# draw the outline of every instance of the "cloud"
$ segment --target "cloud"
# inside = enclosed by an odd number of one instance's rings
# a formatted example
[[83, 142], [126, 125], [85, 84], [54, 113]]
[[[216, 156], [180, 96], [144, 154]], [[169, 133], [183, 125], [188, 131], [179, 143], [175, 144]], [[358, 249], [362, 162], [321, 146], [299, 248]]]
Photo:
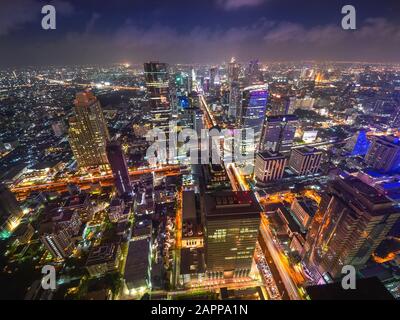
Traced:
[[61, 0], [48, 1], [48, 3], [41, 2], [34, 0], [20, 0], [16, 1], [8, 1], [1, 4], [0, 17], [0, 36], [3, 36], [20, 29], [25, 25], [37, 21], [39, 26], [41, 19], [41, 9], [43, 5], [48, 4], [54, 5], [58, 14], [65, 15], [71, 15], [74, 11], [74, 7], [68, 2]]
[[216, 0], [217, 5], [225, 10], [229, 11], [232, 10], [236, 10], [243, 7], [255, 7], [260, 5], [268, 1], [269, 0]]
[[12, 31], [17, 29], [26, 23], [31, 22], [35, 19], [36, 16], [39, 16], [40, 11], [37, 7], [35, 2], [31, 0], [23, 0], [17, 1], [8, 2], [1, 4], [0, 17], [0, 36], [5, 35]]
[[93, 28], [94, 28], [95, 24], [97, 21], [101, 16], [99, 13], [95, 12], [94, 12], [91, 17], [87, 24], [86, 25], [85, 29], [85, 33], [89, 33], [92, 32]]
[[100, 33], [91, 27], [99, 17], [95, 14], [88, 23], [88, 27], [81, 32], [72, 32], [51, 41], [44, 39], [28, 39], [23, 43], [13, 44], [11, 38], [1, 42], [0, 62], [12, 64], [83, 64], [110, 63], [127, 61], [140, 64], [152, 59], [173, 63], [220, 62], [232, 56], [237, 57], [239, 61], [248, 61], [255, 58], [265, 61], [312, 60], [395, 61], [399, 62], [400, 38], [400, 25], [381, 18], [370, 19], [359, 21], [357, 30], [344, 30], [338, 25], [330, 24], [308, 27], [295, 23], [270, 21], [262, 19], [250, 25], [227, 28], [209, 28], [197, 26], [185, 31], [162, 24], [155, 24], [149, 27], [138, 26], [128, 21], [124, 23], [117, 29]]

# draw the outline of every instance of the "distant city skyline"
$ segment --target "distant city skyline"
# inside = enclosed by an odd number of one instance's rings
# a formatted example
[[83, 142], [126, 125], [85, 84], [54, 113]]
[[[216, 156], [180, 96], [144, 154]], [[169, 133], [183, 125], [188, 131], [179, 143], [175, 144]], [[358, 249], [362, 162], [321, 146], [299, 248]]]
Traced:
[[2, 5], [0, 16], [0, 67], [36, 65], [49, 65], [129, 62], [134, 64], [152, 60], [164, 61], [170, 63], [215, 63], [235, 57], [242, 61], [258, 58], [262, 61], [322, 60], [380, 62], [400, 62], [397, 54], [400, 49], [400, 24], [396, 15], [399, 11], [400, 5], [397, 1], [387, 0], [377, 2], [351, 1], [357, 12], [357, 30], [343, 30], [341, 26], [341, 8], [348, 2], [340, 1], [325, 2], [310, 0], [291, 1], [261, 0], [214, 0], [188, 3], [180, 0], [167, 1], [136, 1], [116, 0], [112, 4], [104, 1], [89, 1], [81, 2], [66, 0], [48, 1], [57, 9], [57, 30], [41, 30], [41, 7], [48, 2], [36, 0], [24, 0], [16, 2], [6, 0]]
[[[400, 62], [396, 62], [400, 46], [399, 0], [370, 1], [264, 0], [117, 0], [110, 2], [98, 0], [18, 0], [18, 4], [2, 0], [0, 18], [0, 299], [49, 300], [161, 300], [151, 315], [168, 315], [161, 310], [181, 310], [183, 316], [186, 307], [165, 307], [161, 301], [218, 300], [204, 315], [235, 313], [220, 312], [225, 300], [240, 301], [233, 306], [246, 306], [241, 300], [342, 300], [400, 300]], [[347, 31], [341, 9], [346, 7], [357, 16]], [[40, 14], [48, 10], [49, 23]]]

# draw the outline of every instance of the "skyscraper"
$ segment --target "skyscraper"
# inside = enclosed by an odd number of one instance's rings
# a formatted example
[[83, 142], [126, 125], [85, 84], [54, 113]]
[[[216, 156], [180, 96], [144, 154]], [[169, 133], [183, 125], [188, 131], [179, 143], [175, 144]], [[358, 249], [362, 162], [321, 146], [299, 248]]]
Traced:
[[373, 137], [371, 144], [365, 157], [365, 161], [368, 165], [381, 172], [386, 173], [399, 170], [400, 168], [400, 139], [396, 137], [392, 136], [381, 136], [379, 137]]
[[241, 100], [241, 94], [240, 85], [238, 81], [233, 81], [230, 83], [229, 100], [229, 106], [228, 115], [231, 117], [236, 118], [237, 116], [238, 109], [240, 108]]
[[230, 83], [234, 81], [238, 81], [239, 78], [240, 68], [239, 64], [237, 63], [234, 57], [233, 56], [231, 60], [228, 64], [228, 82]]
[[144, 64], [144, 72], [150, 107], [151, 119], [153, 128], [158, 128], [162, 130], [168, 129], [169, 122], [171, 118], [172, 114], [169, 89], [169, 76], [167, 64], [158, 62], [149, 62]]
[[254, 60], [250, 61], [247, 71], [247, 81], [250, 86], [253, 85], [259, 84], [263, 82], [263, 77], [259, 67], [259, 63], [258, 60]]
[[266, 118], [264, 123], [263, 130], [260, 143], [260, 151], [271, 150], [274, 152], [278, 152], [282, 153], [286, 155], [289, 154], [292, 146], [298, 122], [297, 116], [293, 115], [281, 115], [277, 116], [271, 116]]
[[354, 136], [349, 139], [344, 148], [349, 151], [351, 156], [364, 155], [367, 153], [370, 143], [367, 138], [365, 130], [359, 130]]
[[217, 67], [212, 67], [209, 72], [210, 74], [210, 88], [213, 89], [215, 88], [217, 75], [218, 75], [218, 71]]
[[[23, 215], [22, 211], [19, 206], [18, 202], [13, 194], [4, 184], [0, 183], [0, 229], [5, 232], [4, 236], [7, 236], [7, 234], [15, 229]], [[1, 237], [1, 232], [0, 237]]]
[[69, 119], [69, 142], [75, 158], [77, 160], [79, 167], [83, 167], [104, 165], [108, 163], [106, 152], [106, 144], [109, 139], [109, 135], [105, 119], [99, 102], [92, 92], [82, 92], [77, 94], [74, 103], [74, 107], [75, 115]]
[[292, 149], [289, 161], [289, 166], [299, 175], [308, 175], [317, 173], [320, 167], [321, 162], [322, 158], [322, 151], [312, 147], [301, 147], [303, 148]]
[[205, 229], [206, 267], [209, 278], [227, 278], [248, 276], [252, 263], [254, 251], [258, 235], [262, 209], [252, 192], [238, 192], [227, 191], [211, 193], [205, 195]]
[[243, 154], [251, 150], [257, 151], [260, 141], [261, 134], [266, 112], [266, 107], [268, 96], [267, 85], [258, 85], [244, 88], [242, 96], [242, 102], [237, 114], [237, 125], [239, 129], [253, 129], [254, 140], [246, 137], [243, 141]]
[[270, 151], [265, 151], [263, 152], [259, 152], [256, 157], [255, 166], [255, 176], [257, 180], [262, 183], [266, 183], [278, 180], [282, 178], [283, 176], [287, 160], [282, 154], [278, 153], [274, 153]]
[[326, 207], [318, 232], [316, 241], [313, 245], [311, 258], [313, 263], [318, 266], [321, 272], [327, 272], [334, 278], [340, 276], [343, 265], [350, 265], [359, 268], [363, 266], [388, 233], [400, 216], [400, 210], [395, 203], [384, 195], [379, 193], [372, 187], [354, 177], [349, 177], [345, 179], [338, 178], [330, 183], [329, 193], [330, 199]]
[[131, 193], [132, 189], [129, 176], [128, 168], [124, 153], [120, 144], [116, 141], [111, 141], [113, 142], [108, 143], [106, 149], [108, 159], [113, 175], [115, 184], [117, 191], [120, 196], [127, 193]]

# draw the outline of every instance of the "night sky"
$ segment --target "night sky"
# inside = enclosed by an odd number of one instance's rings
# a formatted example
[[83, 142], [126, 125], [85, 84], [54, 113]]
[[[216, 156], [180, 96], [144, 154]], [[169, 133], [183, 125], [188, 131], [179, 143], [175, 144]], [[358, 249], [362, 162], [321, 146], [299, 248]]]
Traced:
[[[240, 61], [258, 58], [263, 62], [276, 61], [321, 60], [387, 62], [400, 62], [400, 0], [369, 1], [365, 0], [197, 0], [116, 0], [109, 1], [95, 0], [62, 0], [52, 1], [30, 0], [0, 0], [0, 66], [91, 64], [129, 62], [134, 64], [149, 60], [157, 60], [173, 63], [215, 63], [228, 60], [233, 55]], [[41, 30], [41, 6], [48, 3], [54, 4], [57, 10], [57, 30]], [[357, 12], [357, 31], [341, 30], [341, 7], [346, 4], [355, 5]]]

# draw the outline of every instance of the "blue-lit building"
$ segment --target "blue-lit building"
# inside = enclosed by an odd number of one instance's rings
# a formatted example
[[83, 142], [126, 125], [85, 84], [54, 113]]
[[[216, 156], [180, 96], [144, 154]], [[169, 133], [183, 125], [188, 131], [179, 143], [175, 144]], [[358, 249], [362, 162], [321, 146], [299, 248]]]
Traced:
[[242, 102], [240, 107], [238, 111], [237, 124], [238, 128], [243, 130], [246, 129], [252, 129], [254, 133], [254, 140], [245, 138], [243, 142], [244, 146], [244, 152], [252, 151], [257, 151], [260, 140], [261, 134], [266, 112], [266, 108], [268, 96], [268, 89], [267, 85], [257, 85], [244, 88], [242, 96]]
[[367, 153], [370, 143], [367, 137], [365, 130], [361, 130], [355, 134], [348, 142], [345, 147], [350, 153], [351, 156], [355, 156], [364, 155]]
[[393, 136], [381, 136], [377, 137], [373, 137], [371, 144], [365, 157], [366, 164], [382, 173], [398, 172], [400, 168], [400, 138]]

